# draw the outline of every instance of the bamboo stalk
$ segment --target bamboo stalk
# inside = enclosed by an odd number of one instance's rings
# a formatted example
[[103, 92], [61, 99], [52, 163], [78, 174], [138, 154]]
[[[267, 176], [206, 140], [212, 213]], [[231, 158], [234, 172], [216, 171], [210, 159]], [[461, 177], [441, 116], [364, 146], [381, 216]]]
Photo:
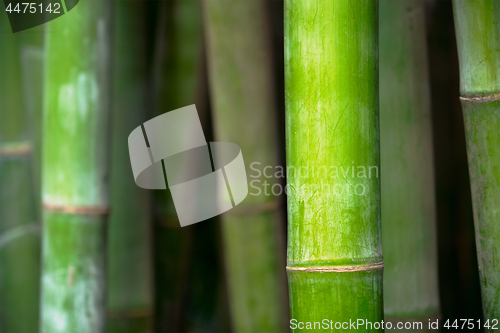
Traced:
[[11, 32], [6, 13], [0, 13], [0, 28], [2, 32], [0, 39], [0, 106], [0, 270], [0, 332], [37, 332], [39, 313], [40, 231], [40, 227], [36, 209], [35, 194], [36, 186], [33, 175], [33, 145], [30, 137], [28, 124], [32, 119], [28, 113], [23, 94], [23, 87], [19, 37]]
[[111, 114], [111, 74], [110, 70], [112, 29], [111, 20], [111, 1], [81, 1], [74, 10], [46, 25], [46, 54], [44, 102], [42, 195], [43, 203], [43, 233], [42, 308], [41, 331], [49, 333], [62, 332], [104, 332], [106, 312], [105, 302], [106, 290], [106, 237], [108, 205], [108, 178], [109, 118]]
[[436, 234], [436, 216], [432, 143], [429, 84], [424, 9], [424, 3], [419, 0], [400, 1], [396, 0], [382, 0], [380, 4], [380, 102], [381, 167], [382, 221], [384, 255], [384, 307], [386, 320], [397, 321], [421, 320], [426, 326], [428, 317], [433, 318], [439, 316], [439, 305]]
[[[378, 70], [377, 57], [378, 37], [377, 2], [369, 0], [324, 1], [308, 0], [288, 0], [285, 4], [285, 88], [288, 185], [288, 277], [292, 320], [299, 322], [322, 322], [324, 318], [339, 322], [361, 319], [373, 323], [383, 320], [382, 290], [382, 247], [380, 235], [379, 141], [378, 114]], [[291, 325], [294, 332], [307, 331], [307, 326]], [[374, 325], [372, 329], [361, 326], [365, 331], [382, 331]]]
[[127, 144], [127, 138], [131, 131], [146, 121], [147, 95], [147, 58], [145, 40], [146, 26], [145, 1], [118, 1], [115, 6], [114, 53], [113, 133], [110, 199], [112, 210], [109, 218], [108, 253], [108, 301], [107, 308], [108, 314], [107, 331], [115, 333], [122, 332], [150, 332], [152, 328], [153, 283], [152, 268], [152, 259], [150, 199], [151, 191], [140, 188], [135, 184], [132, 174]]
[[500, 240], [500, 228], [498, 221], [500, 202], [500, 64], [500, 4], [495, 0], [454, 1], [453, 6], [460, 70], [460, 97], [464, 118], [475, 227], [476, 241], [484, 317], [491, 326], [492, 320], [500, 318], [500, 291], [500, 275], [498, 271], [500, 260], [497, 254]]
[[[217, 141], [225, 141], [237, 143], [241, 148], [247, 171], [252, 162], [260, 162], [263, 169], [266, 165], [275, 168], [277, 156], [275, 125], [275, 106], [269, 40], [265, 11], [265, 3], [261, 1], [231, 1], [209, 0], [204, 2], [204, 7], [209, 75], [216, 137]], [[223, 238], [225, 247], [227, 277], [229, 286], [230, 306], [233, 330], [237, 332], [285, 332], [286, 304], [280, 288], [285, 285], [284, 270], [280, 269], [282, 259], [279, 238], [280, 224], [278, 199], [272, 195], [266, 195], [262, 186], [260, 193], [251, 194], [232, 212], [222, 215]], [[263, 187], [264, 180], [277, 185], [277, 180], [267, 179], [262, 174], [259, 179]]]
[[27, 110], [27, 114], [30, 120], [28, 125], [29, 131], [29, 137], [33, 144], [33, 162], [35, 189], [36, 208], [37, 220], [41, 221], [41, 179], [42, 127], [43, 89], [44, 44], [44, 26], [42, 25], [18, 33], [21, 46], [21, 50], [22, 70], [24, 99]]
[[[224, 314], [225, 291], [223, 287], [217, 241], [218, 223], [213, 219], [181, 229], [169, 191], [157, 191], [154, 196], [155, 214], [155, 279], [156, 283], [155, 318], [155, 332], [216, 332], [227, 331], [227, 321]], [[210, 141], [211, 133], [204, 59], [202, 45], [202, 21], [200, 0], [165, 1], [160, 5], [155, 55], [154, 72], [155, 110], [157, 115], [195, 103], [206, 138]]]
[[[155, 114], [159, 115], [193, 103], [198, 67], [198, 59], [201, 36], [199, 17], [199, 4], [195, 1], [169, 1], [160, 3], [159, 8], [159, 24], [157, 34], [154, 77], [154, 92]], [[155, 288], [155, 315], [154, 322], [155, 332], [177, 332], [184, 331], [184, 319], [185, 295], [188, 283], [189, 257], [192, 233], [190, 229], [180, 228], [172, 198], [169, 191], [155, 191], [154, 196], [154, 218]]]

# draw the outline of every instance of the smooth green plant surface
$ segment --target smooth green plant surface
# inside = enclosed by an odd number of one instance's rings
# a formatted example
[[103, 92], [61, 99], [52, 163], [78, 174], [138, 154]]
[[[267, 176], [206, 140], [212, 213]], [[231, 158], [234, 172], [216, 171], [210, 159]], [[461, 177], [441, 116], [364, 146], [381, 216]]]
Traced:
[[[159, 3], [158, 8], [159, 24], [157, 32], [155, 68], [154, 73], [154, 100], [155, 106], [154, 115], [158, 115], [193, 103], [198, 66], [199, 49], [201, 45], [201, 13], [199, 4], [195, 1], [169, 1]], [[154, 330], [160, 332], [174, 332], [183, 330], [184, 319], [182, 315], [185, 295], [188, 283], [187, 277], [189, 268], [188, 254], [191, 234], [189, 229], [180, 227], [171, 195], [168, 191], [154, 191], [154, 211], [155, 295], [155, 307]]]
[[33, 125], [33, 119], [29, 113], [25, 100], [23, 84], [20, 37], [12, 33], [7, 16], [4, 11], [0, 16], [0, 87], [0, 331], [8, 333], [23, 332], [34, 332], [38, 331], [39, 313], [40, 246], [40, 227], [36, 203], [36, 185], [33, 166], [33, 144], [29, 134], [29, 125]]
[[[155, 246], [155, 332], [219, 332], [228, 330], [227, 316], [225, 307], [226, 297], [222, 276], [220, 248], [218, 237], [218, 223], [213, 219], [187, 227], [181, 228], [170, 193], [170, 190], [154, 192]], [[195, 103], [206, 138], [210, 142], [210, 127], [206, 81], [206, 70], [204, 63], [201, 0], [176, 0], [160, 2], [158, 11], [159, 23], [157, 34], [154, 67], [154, 84], [155, 114], [158, 115]]]
[[[382, 291], [382, 247], [380, 233], [379, 131], [378, 122], [378, 77], [377, 54], [378, 40], [377, 1], [341, 1], [287, 0], [285, 4], [285, 61], [286, 145], [288, 176], [288, 269], [291, 318], [302, 322], [317, 321], [327, 318], [343, 321], [360, 318], [374, 322], [383, 320]], [[338, 271], [322, 272], [314, 271], [319, 266]], [[300, 266], [312, 271], [297, 270]], [[363, 271], [348, 272], [351, 268]]]
[[471, 187], [473, 202], [476, 238], [476, 245], [478, 253], [478, 260], [483, 308], [485, 319], [500, 319], [500, 277], [499, 273], [500, 261], [498, 257], [498, 249], [500, 242], [500, 226], [498, 222], [500, 215], [500, 101], [486, 103], [476, 103], [462, 102], [464, 115]]
[[[420, 1], [381, 0], [379, 4], [380, 8], [380, 112], [381, 158], [382, 233], [384, 253], [384, 307], [386, 319], [397, 321], [409, 320], [422, 317], [439, 315], [439, 302], [437, 260], [436, 217], [429, 84], [424, 11], [424, 3]], [[421, 321], [428, 322], [425, 317]]]
[[107, 308], [108, 314], [107, 331], [111, 333], [128, 332], [152, 332], [153, 293], [152, 250], [150, 191], [139, 188], [134, 182], [127, 145], [127, 139], [130, 132], [146, 120], [148, 67], [145, 40], [146, 6], [144, 1], [117, 1], [115, 7], [114, 31], [113, 106], [113, 139], [110, 199], [112, 209], [109, 218], [108, 249], [108, 291]]
[[70, 12], [46, 24], [46, 55], [44, 88], [42, 181], [43, 219], [43, 247], [41, 331], [46, 333], [67, 332], [104, 332], [106, 312], [105, 302], [106, 294], [106, 230], [108, 205], [109, 155], [110, 132], [109, 128], [111, 88], [111, 1], [82, 1]]
[[[208, 57], [209, 79], [216, 141], [236, 142], [241, 148], [247, 172], [251, 163], [260, 162], [262, 167], [269, 166], [274, 168], [277, 162], [277, 154], [275, 124], [275, 99], [272, 75], [270, 47], [267, 26], [264, 1], [232, 1], [211, 0], [204, 2]], [[222, 215], [223, 238], [224, 240], [230, 308], [233, 330], [237, 332], [280, 332], [285, 330], [286, 312], [284, 261], [281, 253], [284, 247], [280, 241], [280, 218], [277, 209], [279, 205], [270, 204], [278, 199], [274, 196], [265, 196], [262, 186], [259, 195], [249, 195], [237, 208]], [[262, 181], [266, 180], [263, 176], [253, 180]], [[267, 182], [276, 183], [272, 178]], [[259, 211], [259, 207], [269, 207]]]
[[454, 21], [456, 32], [458, 53], [460, 68], [460, 92], [462, 96], [477, 95], [495, 94], [500, 92], [500, 15], [500, 3], [494, 0], [453, 0]]
[[500, 104], [499, 100], [500, 88], [500, 3], [492, 0], [475, 1], [463, 1], [453, 0], [453, 6], [460, 70], [460, 90], [465, 126], [470, 180], [472, 196], [479, 270], [480, 275], [483, 309], [485, 320], [500, 319], [500, 259], [498, 255], [500, 240], [500, 227], [498, 223], [500, 216]]
[[35, 188], [35, 192], [37, 219], [41, 221], [41, 167], [42, 139], [41, 128], [42, 130], [43, 86], [44, 48], [44, 26], [42, 25], [20, 32], [16, 33], [19, 38], [21, 50], [20, 56], [22, 65], [23, 91], [25, 106], [27, 110], [28, 120], [27, 125], [29, 129], [29, 138], [33, 145], [33, 163]]

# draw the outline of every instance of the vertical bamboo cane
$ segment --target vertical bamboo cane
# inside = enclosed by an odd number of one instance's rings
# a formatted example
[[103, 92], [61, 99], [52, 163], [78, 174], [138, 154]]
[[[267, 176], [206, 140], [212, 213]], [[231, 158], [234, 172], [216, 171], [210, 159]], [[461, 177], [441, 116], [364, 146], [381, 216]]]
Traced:
[[105, 300], [106, 292], [106, 230], [108, 207], [109, 118], [111, 114], [111, 78], [110, 65], [112, 45], [111, 0], [97, 1], [81, 1], [72, 11], [48, 24], [46, 31], [46, 55], [44, 103], [42, 200], [43, 198], [43, 240], [42, 305], [41, 331], [46, 333], [67, 332], [103, 332], [106, 314]]
[[[311, 0], [287, 0], [285, 4], [285, 58], [286, 122], [288, 184], [288, 273], [292, 320], [299, 322], [321, 322], [325, 318], [340, 322], [361, 319], [374, 323], [383, 320], [382, 291], [382, 255], [380, 231], [379, 144], [378, 111], [378, 74], [377, 53], [378, 41], [377, 2], [370, 0], [321, 1]], [[308, 327], [291, 324], [293, 331], [299, 332]], [[374, 328], [365, 331], [381, 331]], [[365, 325], [357, 328], [365, 330]]]
[[43, 83], [44, 49], [44, 24], [15, 34], [20, 38], [21, 49], [23, 88], [25, 105], [29, 119], [29, 136], [33, 144], [33, 163], [35, 188], [35, 192], [37, 220], [41, 221], [41, 177], [42, 131]]
[[[199, 1], [185, 0], [161, 2], [159, 6], [159, 25], [157, 33], [154, 79], [155, 101], [155, 113], [158, 115], [195, 103], [196, 82], [199, 70], [199, 59], [201, 43], [201, 10]], [[172, 198], [169, 191], [155, 191], [154, 196], [155, 218], [155, 287], [156, 291], [155, 304], [155, 332], [178, 332], [185, 330], [185, 295], [188, 288], [189, 257], [192, 237], [192, 228], [180, 228]]]
[[472, 0], [468, 1], [454, 0], [453, 6], [460, 70], [460, 91], [466, 134], [467, 150], [475, 226], [476, 240], [484, 317], [492, 326], [492, 320], [498, 321], [500, 317], [500, 258], [498, 254], [500, 241], [500, 149], [500, 2], [492, 0]]
[[6, 13], [2, 12], [0, 16], [0, 77], [0, 230], [0, 331], [8, 333], [37, 331], [39, 315], [40, 237], [40, 228], [36, 213], [35, 190], [36, 186], [33, 175], [33, 145], [28, 132], [29, 119], [23, 93], [19, 36], [11, 32]]
[[152, 253], [150, 207], [150, 191], [139, 188], [135, 183], [132, 174], [127, 144], [127, 138], [131, 131], [146, 120], [147, 94], [147, 65], [146, 61], [145, 28], [146, 17], [144, 1], [125, 1], [121, 0], [116, 2], [115, 11], [113, 87], [114, 91], [113, 102], [113, 141], [110, 198], [112, 210], [109, 218], [108, 259], [108, 316], [107, 331], [115, 333], [122, 332], [151, 332], [152, 300]]
[[[217, 241], [218, 223], [213, 219], [181, 229], [169, 191], [156, 191], [155, 196], [155, 269], [156, 290], [155, 330], [162, 332], [213, 332], [228, 331], [224, 313], [225, 290], [222, 283]], [[155, 66], [155, 81], [156, 113], [160, 114], [195, 103], [206, 138], [210, 141], [211, 133], [206, 82], [206, 68], [203, 55], [201, 2], [197, 0], [178, 0], [161, 3]]]
[[[269, 166], [274, 169], [277, 161], [277, 156], [274, 113], [275, 109], [270, 50], [265, 17], [265, 5], [263, 1], [232, 1], [206, 0], [204, 10], [208, 51], [208, 64], [216, 138], [219, 141], [229, 141], [240, 145], [247, 169], [254, 162], [259, 162], [262, 168]], [[280, 332], [285, 330], [286, 302], [280, 293], [282, 285], [286, 284], [284, 273], [279, 267], [281, 261], [279, 235], [279, 214], [276, 196], [264, 194], [264, 181], [275, 183], [272, 179], [267, 179], [262, 174], [259, 179], [261, 183], [260, 193], [250, 193], [242, 205], [222, 216], [226, 259], [233, 327], [235, 332]]]
[[435, 317], [439, 315], [439, 304], [436, 238], [436, 220], [429, 87], [424, 10], [424, 3], [419, 0], [381, 0], [380, 5], [380, 105], [382, 222], [384, 254], [384, 305], [386, 320], [401, 321], [420, 320], [425, 326], [428, 322], [427, 317]]

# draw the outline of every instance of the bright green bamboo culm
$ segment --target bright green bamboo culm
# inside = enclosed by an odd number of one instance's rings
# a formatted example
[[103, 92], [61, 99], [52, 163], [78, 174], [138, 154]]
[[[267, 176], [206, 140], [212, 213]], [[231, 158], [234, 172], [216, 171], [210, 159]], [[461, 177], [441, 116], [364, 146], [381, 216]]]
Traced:
[[385, 320], [394, 322], [407, 321], [414, 322], [419, 320], [425, 324], [418, 329], [427, 328], [428, 319], [439, 316], [439, 305], [436, 234], [436, 222], [429, 84], [425, 27], [424, 4], [421, 0], [381, 0], [379, 4], [380, 8], [380, 106], [382, 223], [384, 256], [384, 304]]
[[41, 316], [41, 331], [45, 333], [70, 332], [100, 333], [104, 331], [106, 312], [106, 229], [108, 208], [109, 155], [110, 133], [109, 128], [111, 88], [111, 0], [96, 1], [81, 1], [71, 12], [48, 23], [46, 27], [46, 51], [43, 122], [43, 173], [42, 177], [43, 227], [42, 249], [43, 253]]
[[39, 313], [40, 244], [40, 226], [36, 206], [35, 191], [37, 187], [33, 171], [33, 156], [34, 148], [29, 132], [29, 124], [33, 120], [28, 114], [23, 92], [19, 36], [12, 33], [6, 13], [2, 12], [0, 16], [0, 178], [0, 331], [5, 333], [34, 332], [38, 331]]
[[469, 171], [471, 186], [477, 250], [484, 318], [489, 321], [491, 327], [493, 319], [500, 320], [500, 257], [498, 253], [500, 246], [500, 55], [500, 2], [493, 0], [453, 0], [453, 6], [460, 70], [460, 92], [465, 126]]
[[[285, 4], [285, 62], [286, 146], [288, 177], [288, 260], [287, 265], [291, 314], [291, 327], [293, 332], [321, 332], [324, 328], [303, 323], [320, 322], [327, 317], [340, 323], [359, 319], [373, 323], [383, 321], [382, 270], [383, 266], [380, 221], [378, 90], [377, 46], [378, 40], [377, 1], [368, 0], [321, 1], [313, 0], [288, 0]], [[380, 326], [358, 326], [361, 331], [382, 331]]]
[[[251, 170], [250, 166], [254, 161], [263, 168], [267, 166], [274, 168], [277, 162], [277, 147], [274, 121], [275, 101], [267, 26], [264, 1], [239, 1], [209, 0], [203, 3], [207, 36], [208, 63], [216, 140], [237, 143], [241, 148], [247, 172]], [[254, 171], [251, 176], [255, 186], [260, 187], [260, 193], [254, 188], [244, 201], [234, 209], [222, 215], [222, 223], [233, 330], [237, 332], [282, 332], [286, 330], [286, 284], [284, 267], [284, 242], [279, 241], [280, 223], [278, 197], [264, 194], [264, 182], [276, 183], [276, 179], [268, 179]]]
[[147, 81], [148, 77], [145, 39], [146, 1], [115, 1], [114, 33], [113, 106], [112, 128], [113, 133], [110, 199], [112, 209], [109, 218], [108, 247], [108, 294], [107, 307], [108, 312], [107, 333], [144, 333], [152, 331], [153, 284], [152, 269], [152, 251], [150, 201], [151, 191], [140, 188], [134, 183], [127, 143], [127, 138], [131, 131], [146, 120], [147, 98]]

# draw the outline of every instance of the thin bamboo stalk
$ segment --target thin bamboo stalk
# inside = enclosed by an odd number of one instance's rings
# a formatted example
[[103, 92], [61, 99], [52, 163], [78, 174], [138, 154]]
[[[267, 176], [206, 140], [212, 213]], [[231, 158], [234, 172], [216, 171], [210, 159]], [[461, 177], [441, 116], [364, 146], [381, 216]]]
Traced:
[[[231, 1], [209, 0], [204, 2], [204, 8], [209, 76], [216, 137], [217, 141], [225, 141], [237, 143], [241, 148], [247, 171], [252, 162], [259, 162], [263, 167], [276, 167], [277, 149], [275, 127], [275, 101], [271, 62], [271, 57], [264, 1]], [[234, 211], [221, 216], [225, 249], [227, 277], [229, 286], [230, 306], [233, 330], [237, 332], [278, 332], [285, 331], [286, 307], [285, 295], [280, 292], [285, 284], [285, 273], [280, 264], [284, 259], [279, 240], [280, 220], [278, 199], [272, 195], [265, 195], [263, 186], [260, 193], [251, 194]], [[262, 175], [259, 179], [262, 186], [266, 180], [272, 184], [277, 184], [277, 180], [269, 179]]]
[[[382, 247], [380, 235], [379, 139], [378, 116], [378, 70], [377, 55], [378, 39], [377, 2], [370, 0], [321, 1], [311, 0], [288, 0], [285, 4], [285, 67], [286, 139], [288, 179], [288, 274], [291, 309], [292, 332], [307, 331], [306, 323], [299, 327], [298, 322], [321, 322], [325, 318], [337, 322], [348, 322], [360, 319], [374, 323], [383, 320], [382, 289]], [[382, 331], [375, 328], [360, 326], [365, 331]]]
[[384, 254], [384, 307], [386, 320], [398, 321], [421, 320], [427, 329], [428, 317], [433, 318], [439, 316], [439, 305], [436, 234], [436, 208], [435, 201], [429, 85], [424, 9], [424, 3], [419, 0], [380, 0], [380, 108], [382, 223]]
[[[223, 287], [217, 241], [218, 223], [213, 219], [181, 229], [169, 191], [156, 191], [154, 198], [155, 210], [155, 275], [156, 287], [155, 314], [155, 332], [216, 332], [227, 331], [227, 321], [224, 314], [225, 291]], [[210, 141], [211, 132], [208, 105], [205, 68], [202, 45], [202, 22], [200, 0], [177, 0], [160, 3], [154, 67], [155, 110], [157, 115], [195, 103], [206, 138]]]
[[484, 317], [492, 326], [492, 320], [500, 319], [500, 275], [498, 270], [500, 259], [497, 253], [500, 240], [500, 227], [498, 223], [500, 202], [500, 3], [493, 0], [477, 0], [465, 1], [453, 0], [453, 6], [460, 70], [460, 97], [464, 118], [475, 227], [476, 241]]
[[112, 2], [108, 0], [98, 1], [81, 1], [76, 8], [67, 14], [47, 24], [44, 99], [42, 200], [43, 198], [43, 232], [42, 308], [41, 331], [49, 333], [62, 332], [92, 332], [99, 333], [104, 331], [106, 312], [105, 300], [106, 294], [106, 242], [107, 236], [109, 145], [110, 141], [109, 120], [111, 113], [111, 73], [110, 69], [112, 33], [111, 17]]
[[28, 113], [23, 94], [22, 75], [19, 36], [12, 34], [5, 11], [0, 14], [0, 28], [2, 32], [0, 39], [0, 192], [0, 332], [37, 332], [39, 315], [40, 239], [40, 225], [36, 211], [35, 192], [36, 186], [33, 175], [33, 145], [30, 137], [28, 124], [32, 119]]
[[18, 33], [21, 46], [22, 76], [23, 78], [23, 94], [29, 120], [28, 124], [29, 132], [29, 137], [33, 144], [33, 174], [34, 174], [36, 207], [37, 221], [41, 220], [41, 178], [42, 130], [43, 87], [44, 46], [44, 26], [42, 25]]
[[115, 333], [122, 332], [150, 332], [152, 328], [153, 293], [152, 288], [152, 245], [150, 203], [151, 191], [139, 188], [135, 183], [132, 174], [127, 144], [127, 138], [131, 131], [146, 120], [148, 71], [145, 40], [146, 26], [146, 1], [117, 1], [115, 7], [113, 90], [113, 139], [110, 198], [112, 210], [109, 218], [108, 251], [108, 297], [107, 308], [108, 312], [107, 331]]
[[[181, 229], [187, 235], [187, 264], [185, 288], [182, 302], [183, 322], [182, 327], [185, 332], [190, 333], [204, 332], [209, 333], [230, 332], [230, 325], [227, 307], [227, 292], [224, 281], [223, 262], [219, 217], [210, 219]], [[194, 100], [207, 142], [214, 141], [210, 114], [206, 59], [202, 40], [200, 44], [200, 50], [195, 96]], [[200, 2], [196, 0], [196, 8], [192, 8], [198, 19], [198, 27], [201, 36], [201, 25], [202, 19]], [[184, 0], [181, 8], [186, 5]], [[180, 53], [175, 56], [181, 58]]]
[[[170, 1], [159, 3], [159, 22], [157, 34], [154, 75], [154, 92], [155, 114], [158, 115], [193, 103], [196, 84], [199, 50], [201, 40], [199, 4], [195, 1]], [[190, 229], [180, 228], [172, 198], [169, 191], [155, 191], [154, 196], [154, 216], [155, 290], [155, 315], [154, 322], [155, 332], [179, 332], [184, 330], [184, 319], [183, 314], [189, 266], [189, 251], [192, 235]]]

